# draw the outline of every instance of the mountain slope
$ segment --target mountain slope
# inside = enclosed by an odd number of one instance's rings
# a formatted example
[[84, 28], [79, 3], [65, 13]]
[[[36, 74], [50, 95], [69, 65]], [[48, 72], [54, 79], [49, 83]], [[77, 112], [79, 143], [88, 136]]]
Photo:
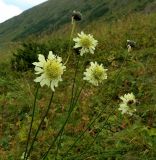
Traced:
[[44, 31], [54, 31], [65, 24], [70, 22], [71, 19], [70, 16], [73, 10], [80, 10], [83, 14], [85, 19], [84, 23], [88, 23], [91, 21], [97, 20], [98, 18], [102, 18], [105, 20], [117, 19], [118, 17], [129, 14], [129, 13], [139, 11], [151, 12], [155, 10], [156, 2], [155, 0], [119, 0], [121, 1], [115, 0], [81, 0], [75, 1], [77, 0], [60, 0], [58, 3], [58, 0], [49, 0], [49, 1], [32, 8], [24, 12], [20, 15], [13, 18], [1, 24], [0, 25], [0, 43], [11, 41], [15, 41], [21, 38], [24, 38], [30, 35], [35, 34], [39, 34], [43, 32]]

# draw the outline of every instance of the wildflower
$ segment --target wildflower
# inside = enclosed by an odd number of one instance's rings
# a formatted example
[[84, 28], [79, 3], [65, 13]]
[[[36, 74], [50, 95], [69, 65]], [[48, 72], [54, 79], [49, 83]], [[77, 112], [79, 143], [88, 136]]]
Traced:
[[134, 47], [136, 46], [136, 42], [132, 40], [127, 40], [127, 45], [131, 45], [129, 46]]
[[46, 61], [44, 55], [39, 54], [38, 58], [39, 62], [34, 62], [33, 65], [35, 65], [35, 69], [36, 73], [34, 74], [41, 74], [40, 77], [38, 77], [33, 81], [38, 82], [39, 82], [41, 86], [47, 85], [48, 87], [50, 86], [53, 92], [54, 90], [55, 92], [54, 87], [58, 87], [58, 82], [61, 81], [62, 81], [62, 79], [61, 77], [66, 68], [62, 63], [62, 58], [54, 55], [52, 52], [53, 51], [50, 51], [48, 57]]
[[129, 107], [126, 103], [121, 103], [119, 108], [117, 109], [120, 110], [122, 114], [128, 114], [132, 116], [133, 114], [136, 110], [134, 107], [133, 109]]
[[91, 62], [90, 65], [90, 66], [87, 70], [86, 68], [86, 72], [84, 72], [85, 77], [82, 79], [86, 80], [92, 84], [96, 86], [100, 85], [98, 84], [101, 83], [102, 83], [104, 79], [107, 79], [107, 72], [106, 74], [107, 69], [104, 69], [103, 65], [101, 64], [99, 65], [96, 61], [95, 63]]
[[128, 52], [131, 52], [133, 48], [137, 47], [136, 46], [136, 42], [132, 40], [127, 40], [127, 44]]
[[73, 39], [74, 42], [75, 40], [75, 44], [74, 48], [80, 48], [80, 54], [81, 56], [85, 53], [91, 52], [89, 53], [94, 54], [95, 47], [97, 46], [98, 42], [98, 41], [94, 39], [92, 35], [89, 34], [87, 35], [83, 32], [82, 31], [80, 35], [78, 32], [78, 37]]
[[118, 110], [120, 110], [122, 114], [126, 114], [133, 115], [133, 114], [136, 110], [133, 106], [136, 102], [135, 97], [133, 93], [127, 93], [129, 94], [125, 94], [125, 95], [120, 97], [120, 98], [122, 101], [122, 103], [120, 103]]
[[72, 14], [72, 18], [76, 21], [81, 21], [82, 17], [82, 15], [79, 11], [75, 11], [75, 9]]
[[125, 95], [120, 97], [120, 99], [124, 102], [122, 103], [130, 104], [131, 102], [131, 104], [136, 102], [135, 97], [133, 93], [127, 93], [129, 94], [125, 94]]

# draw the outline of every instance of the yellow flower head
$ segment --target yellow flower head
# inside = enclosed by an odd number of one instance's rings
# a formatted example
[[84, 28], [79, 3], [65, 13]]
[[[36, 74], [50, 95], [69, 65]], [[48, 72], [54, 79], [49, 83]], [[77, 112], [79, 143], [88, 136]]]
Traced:
[[91, 64], [89, 68], [85, 70], [87, 71], [85, 72], [84, 73], [85, 77], [82, 79], [86, 80], [92, 84], [96, 86], [97, 86], [101, 83], [102, 83], [104, 79], [107, 79], [107, 72], [106, 74], [107, 69], [104, 69], [103, 65], [102, 64], [100, 65], [96, 63], [98, 62], [93, 63], [92, 61]]
[[125, 94], [125, 95], [120, 97], [120, 99], [124, 102], [122, 103], [127, 103], [127, 104], [131, 102], [134, 103], [136, 102], [135, 97], [133, 93], [127, 93], [129, 94]]
[[94, 39], [92, 35], [89, 34], [87, 35], [83, 32], [82, 31], [80, 35], [78, 32], [78, 37], [73, 39], [74, 42], [75, 40], [75, 44], [74, 48], [80, 48], [80, 54], [81, 56], [85, 53], [91, 52], [89, 53], [94, 54], [95, 47], [97, 46], [98, 42], [98, 41]]
[[136, 101], [135, 97], [133, 93], [127, 93], [129, 94], [125, 94], [125, 95], [120, 97], [120, 98], [122, 101], [119, 106], [118, 110], [120, 110], [122, 114], [126, 114], [133, 115], [133, 113], [137, 110], [131, 105], [136, 103]]
[[54, 87], [56, 87], [58, 86], [58, 82], [61, 81], [62, 81], [62, 79], [61, 77], [66, 68], [62, 63], [62, 59], [60, 57], [56, 56], [51, 52], [53, 51], [50, 51], [48, 57], [46, 61], [44, 55], [39, 54], [38, 60], [40, 61], [38, 62], [34, 62], [33, 65], [35, 65], [35, 72], [36, 70], [35, 74], [42, 74], [33, 81], [38, 82], [39, 82], [41, 86], [47, 85], [49, 88], [49, 85], [54, 92]]

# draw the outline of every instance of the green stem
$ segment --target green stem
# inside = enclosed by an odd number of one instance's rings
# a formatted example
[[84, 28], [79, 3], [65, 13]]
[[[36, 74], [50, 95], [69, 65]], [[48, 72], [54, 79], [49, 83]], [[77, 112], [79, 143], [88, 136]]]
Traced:
[[87, 150], [87, 151], [84, 151], [84, 152], [80, 154], [82, 155], [76, 156], [80, 158], [81, 156], [87, 153], [87, 152], [88, 151], [89, 151], [89, 150], [91, 147], [91, 145], [92, 147], [97, 138], [105, 127], [105, 126], [107, 123], [111, 115], [113, 115], [116, 109], [115, 107], [113, 110], [108, 116], [104, 123], [104, 124], [100, 130], [93, 139], [92, 143], [90, 143], [89, 147], [88, 147], [84, 150]]
[[36, 91], [35, 96], [33, 107], [32, 117], [29, 131], [26, 145], [26, 149], [24, 155], [24, 160], [26, 158], [26, 154], [28, 149], [28, 146], [30, 139], [31, 132], [34, 119], [35, 112], [36, 104], [37, 96], [39, 88], [40, 85], [38, 83]]
[[69, 112], [69, 113], [66, 120], [63, 125], [62, 127], [53, 141], [48, 149], [48, 151], [43, 155], [42, 160], [46, 160], [45, 159], [49, 153], [49, 152], [54, 145], [57, 139], [62, 133], [68, 121], [73, 110], [77, 103], [79, 97], [81, 93], [84, 88], [86, 83], [84, 83], [81, 88], [75, 101], [75, 104], [73, 101], [73, 105], [74, 104]]
[[[99, 119], [105, 110], [105, 106], [101, 111], [94, 119], [87, 127], [78, 137], [68, 150], [66, 151], [64, 157], [62, 158], [65, 158], [69, 152], [75, 145], [82, 137], [87, 131], [94, 123], [97, 119]], [[120, 72], [121, 74], [122, 69], [125, 64], [128, 54], [126, 54], [123, 64], [122, 64], [120, 69], [115, 79], [116, 79], [116, 81], [114, 91], [116, 91], [117, 87], [117, 83], [119, 78]], [[104, 104], [107, 106], [111, 101], [113, 97], [112, 95], [111, 97], [108, 102], [109, 103]], [[102, 130], [99, 132], [100, 133]], [[114, 110], [115, 112], [115, 109]]]
[[92, 142], [87, 149], [88, 150], [89, 150], [91, 146], [92, 146], [99, 135], [105, 127], [105, 126], [107, 123], [109, 119], [114, 113], [116, 109], [115, 106], [113, 110], [110, 114], [109, 114], [104, 123], [104, 124], [98, 133], [97, 133]]
[[76, 22], [73, 20], [71, 33], [70, 36], [69, 45], [68, 56], [64, 64], [65, 65], [66, 65], [71, 55], [71, 43], [74, 32], [76, 26]]
[[[76, 78], [78, 71], [78, 67], [79, 65], [80, 55], [77, 60], [77, 62], [75, 70], [74, 79], [73, 79], [72, 92], [71, 99], [69, 111], [70, 111], [71, 106], [73, 105], [74, 99], [74, 92], [76, 80]], [[76, 97], [76, 92], [75, 95]]]
[[[72, 109], [72, 107], [74, 103], [74, 92], [75, 88], [76, 78], [77, 75], [79, 62], [80, 56], [79, 56], [77, 60], [77, 62], [76, 66], [75, 71], [73, 82], [71, 96], [71, 98], [69, 110], [68, 112], [70, 113]], [[62, 136], [63, 134], [63, 130], [61, 134], [60, 135], [60, 136], [57, 147], [56, 156], [57, 158], [58, 151], [61, 141]], [[76, 91], [75, 95], [76, 97], [76, 93], [77, 93]]]
[[35, 142], [37, 136], [44, 121], [46, 116], [47, 116], [48, 113], [50, 109], [52, 101], [54, 94], [53, 90], [51, 96], [48, 107], [47, 108], [46, 112], [42, 118], [42, 119], [39, 125], [34, 137], [29, 150], [27, 156], [26, 155], [26, 160], [27, 160], [30, 155], [31, 152], [33, 148], [33, 146]]
[[127, 123], [129, 128], [130, 128], [131, 124], [128, 118], [127, 119], [127, 115], [124, 115], [125, 122]]

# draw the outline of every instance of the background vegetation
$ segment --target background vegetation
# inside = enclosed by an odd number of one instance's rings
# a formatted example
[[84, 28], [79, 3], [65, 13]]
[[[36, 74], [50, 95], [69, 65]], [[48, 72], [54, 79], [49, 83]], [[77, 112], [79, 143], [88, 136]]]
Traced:
[[0, 49], [3, 43], [7, 43], [11, 41], [18, 41], [32, 35], [48, 34], [57, 30], [61, 28], [65, 28], [70, 22], [70, 16], [73, 10], [80, 10], [83, 14], [83, 20], [81, 23], [82, 27], [88, 25], [92, 21], [96, 21], [100, 20], [105, 21], [107, 20], [108, 22], [112, 21], [116, 21], [119, 17], [123, 17], [136, 12], [136, 13], [140, 12], [148, 14], [154, 12], [156, 7], [155, 0], [134, 0], [136, 1], [128, 0], [119, 0], [121, 1], [115, 0], [81, 0], [77, 1], [73, 0], [59, 0], [59, 4], [57, 0], [49, 0], [42, 4], [25, 11], [20, 15], [13, 18], [1, 24], [0, 25]]

